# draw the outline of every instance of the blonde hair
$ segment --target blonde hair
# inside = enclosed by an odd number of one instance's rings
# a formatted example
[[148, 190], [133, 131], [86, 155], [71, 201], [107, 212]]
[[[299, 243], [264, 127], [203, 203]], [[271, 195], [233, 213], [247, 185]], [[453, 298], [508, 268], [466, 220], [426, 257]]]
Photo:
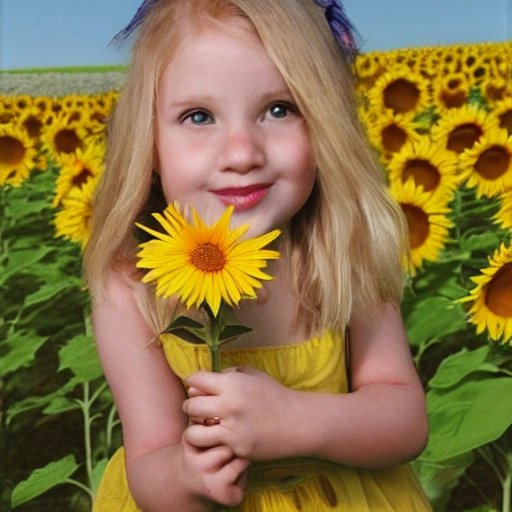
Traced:
[[285, 80], [307, 124], [318, 168], [317, 182], [309, 201], [292, 220], [285, 250], [290, 271], [290, 279], [300, 305], [299, 316], [314, 334], [328, 329], [344, 331], [354, 311], [372, 311], [382, 301], [399, 304], [403, 287], [402, 259], [406, 246], [406, 226], [401, 209], [389, 196], [381, 171], [362, 131], [356, 114], [353, 79], [349, 63], [332, 36], [322, 9], [312, 0], [159, 0], [144, 21], [134, 47], [131, 68], [111, 125], [106, 171], [100, 184], [95, 204], [92, 233], [84, 258], [86, 277], [94, 297], [100, 293], [105, 275], [110, 268], [134, 262], [133, 222], [147, 207], [150, 197], [152, 171], [155, 160], [153, 119], [156, 89], [162, 71], [185, 32], [207, 20], [222, 21], [242, 16], [250, 22], [259, 36], [270, 58]]

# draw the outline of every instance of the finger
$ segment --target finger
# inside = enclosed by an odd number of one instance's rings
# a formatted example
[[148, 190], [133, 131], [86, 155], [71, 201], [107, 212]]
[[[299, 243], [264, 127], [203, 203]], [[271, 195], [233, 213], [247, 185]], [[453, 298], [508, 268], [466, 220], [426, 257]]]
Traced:
[[238, 457], [234, 457], [234, 458], [225, 464], [220, 471], [224, 474], [226, 481], [231, 482], [239, 488], [243, 489], [246, 488], [241, 486], [244, 482], [244, 474], [249, 466], [249, 461]]
[[194, 387], [189, 387], [188, 389], [188, 393], [189, 397], [204, 396], [204, 393], [202, 392], [198, 389]]
[[217, 397], [207, 396], [197, 396], [186, 400], [182, 403], [182, 411], [190, 417], [205, 418], [222, 416], [218, 413], [222, 408]]
[[224, 444], [222, 434], [223, 428], [219, 425], [208, 426], [198, 425], [190, 425], [184, 432], [184, 436], [188, 443], [197, 448], [210, 448]]
[[223, 374], [201, 370], [194, 373], [185, 379], [187, 386], [198, 389], [203, 394], [214, 395], [220, 394], [222, 388]]
[[260, 375], [265, 372], [262, 372], [253, 367], [248, 365], [244, 365], [244, 366], [241, 365], [236, 367], [236, 372], [241, 373], [248, 375]]

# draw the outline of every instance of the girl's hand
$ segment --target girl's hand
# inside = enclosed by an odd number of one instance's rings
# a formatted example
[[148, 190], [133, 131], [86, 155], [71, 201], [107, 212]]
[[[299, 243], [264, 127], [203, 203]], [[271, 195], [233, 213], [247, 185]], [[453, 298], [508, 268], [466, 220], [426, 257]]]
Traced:
[[182, 461], [184, 473], [192, 486], [194, 495], [202, 497], [207, 501], [229, 507], [237, 506], [243, 500], [247, 481], [247, 469], [249, 462], [234, 455], [233, 451], [227, 446], [221, 445], [208, 448], [198, 448], [189, 443], [184, 435], [182, 439]]
[[[276, 381], [267, 374], [250, 367], [238, 367], [227, 369], [220, 373], [199, 371], [190, 376], [186, 381], [189, 387], [189, 399], [184, 402], [183, 409], [193, 423], [185, 431], [184, 436], [189, 443], [198, 448], [206, 448], [222, 445], [228, 446], [237, 456], [250, 460], [271, 460], [287, 456], [284, 450], [288, 444], [284, 440], [292, 435], [295, 428], [290, 430], [287, 420], [287, 411], [292, 403], [293, 392]], [[203, 421], [207, 418], [220, 418], [220, 423], [206, 426]]]

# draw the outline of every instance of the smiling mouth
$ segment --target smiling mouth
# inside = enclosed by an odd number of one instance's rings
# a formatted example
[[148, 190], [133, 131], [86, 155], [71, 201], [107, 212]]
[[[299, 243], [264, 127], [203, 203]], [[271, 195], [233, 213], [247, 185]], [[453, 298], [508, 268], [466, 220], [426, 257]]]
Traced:
[[226, 206], [234, 206], [235, 211], [239, 212], [251, 209], [264, 199], [271, 186], [267, 184], [259, 184], [251, 186], [236, 188], [229, 188], [213, 191]]

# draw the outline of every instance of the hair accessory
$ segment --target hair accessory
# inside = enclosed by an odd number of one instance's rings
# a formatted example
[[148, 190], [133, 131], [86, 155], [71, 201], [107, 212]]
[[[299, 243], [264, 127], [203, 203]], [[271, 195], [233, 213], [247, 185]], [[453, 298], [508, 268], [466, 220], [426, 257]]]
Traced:
[[[325, 16], [328, 22], [332, 32], [341, 49], [350, 59], [354, 59], [358, 52], [356, 40], [357, 31], [352, 23], [346, 15], [344, 9], [339, 0], [315, 0], [316, 4], [325, 10]], [[150, 10], [159, 0], [144, 0], [127, 26], [114, 36], [113, 42], [125, 41], [130, 35], [142, 22]]]
[[326, 18], [333, 34], [340, 47], [347, 56], [353, 60], [358, 53], [358, 50], [356, 40], [357, 30], [345, 13], [344, 9], [339, 0], [315, 0], [316, 4], [324, 9]]
[[112, 41], [117, 42], [126, 40], [129, 36], [142, 22], [154, 4], [156, 4], [158, 0], [144, 0], [127, 26], [115, 35]]

